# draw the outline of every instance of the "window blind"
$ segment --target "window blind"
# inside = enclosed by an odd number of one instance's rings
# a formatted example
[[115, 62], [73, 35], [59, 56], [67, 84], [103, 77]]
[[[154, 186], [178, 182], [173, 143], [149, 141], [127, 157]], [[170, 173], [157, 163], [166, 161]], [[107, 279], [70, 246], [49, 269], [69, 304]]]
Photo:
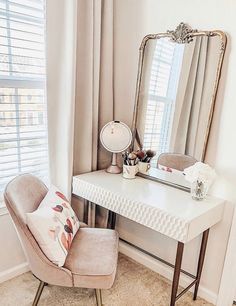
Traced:
[[181, 68], [184, 49], [184, 45], [171, 43], [168, 39], [161, 39], [157, 41], [154, 53], [150, 75], [150, 79], [146, 115], [145, 121], [144, 140], [143, 145], [144, 149], [151, 149], [156, 151], [156, 156], [152, 159], [152, 163], [156, 164], [156, 160], [161, 153], [169, 151], [169, 145], [172, 123], [172, 119], [179, 77]]
[[45, 95], [45, 83], [46, 79], [45, 72], [45, 0], [0, 0], [0, 195], [2, 195], [5, 185], [18, 174], [27, 173], [31, 173], [43, 179], [47, 179], [48, 173], [48, 155], [47, 132], [47, 113]]

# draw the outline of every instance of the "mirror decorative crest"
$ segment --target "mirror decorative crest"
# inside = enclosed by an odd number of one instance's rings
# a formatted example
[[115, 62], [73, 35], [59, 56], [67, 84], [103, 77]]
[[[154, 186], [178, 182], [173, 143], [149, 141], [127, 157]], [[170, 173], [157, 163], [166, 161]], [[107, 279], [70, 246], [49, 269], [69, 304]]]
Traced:
[[185, 23], [180, 23], [175, 30], [157, 34], [151, 34], [144, 37], [139, 50], [140, 53], [133, 124], [132, 128], [133, 136], [132, 148], [135, 150], [140, 149], [146, 150], [151, 149], [155, 151], [156, 155], [151, 162], [151, 166], [147, 172], [139, 174], [150, 179], [157, 180], [189, 191], [189, 184], [184, 180], [183, 170], [197, 161], [204, 161], [214, 109], [216, 97], [226, 45], [226, 34], [219, 30], [209, 31], [202, 31], [194, 30]]

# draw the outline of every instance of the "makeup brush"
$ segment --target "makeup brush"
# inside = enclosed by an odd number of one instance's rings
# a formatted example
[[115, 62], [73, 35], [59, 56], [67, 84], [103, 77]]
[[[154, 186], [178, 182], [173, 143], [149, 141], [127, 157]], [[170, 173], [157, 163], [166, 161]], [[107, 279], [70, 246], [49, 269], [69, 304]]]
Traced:
[[126, 156], [125, 152], [122, 152], [122, 156], [124, 164], [126, 165]]
[[146, 154], [146, 152], [142, 150], [140, 150], [136, 152], [136, 154], [139, 160], [142, 161]]
[[146, 155], [144, 159], [143, 158], [143, 162], [147, 162], [147, 163], [151, 161], [151, 160], [156, 154], [156, 152], [152, 150], [151, 151], [150, 149], [146, 151]]
[[124, 162], [125, 165], [129, 165], [128, 160], [128, 152], [123, 152], [122, 155]]
[[130, 161], [131, 165], [135, 165], [135, 161], [137, 156], [134, 152], [130, 152], [132, 153], [129, 153], [128, 158]]

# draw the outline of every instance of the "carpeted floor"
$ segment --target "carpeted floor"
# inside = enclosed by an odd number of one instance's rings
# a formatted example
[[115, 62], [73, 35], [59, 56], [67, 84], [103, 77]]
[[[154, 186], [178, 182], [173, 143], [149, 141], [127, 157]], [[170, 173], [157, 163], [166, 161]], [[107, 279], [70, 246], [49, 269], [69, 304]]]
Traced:
[[[114, 285], [112, 289], [103, 291], [103, 302], [104, 306], [168, 306], [170, 294], [170, 282], [154, 272], [137, 263], [132, 261], [123, 255], [119, 255], [119, 260], [117, 277]], [[39, 283], [37, 279], [34, 278], [31, 273], [26, 273], [18, 277], [4, 283], [0, 284], [0, 306], [27, 306], [31, 305]], [[46, 286], [39, 302], [39, 306], [95, 306], [94, 290], [75, 288], [66, 288], [51, 286]], [[191, 293], [186, 293], [176, 304], [176, 306], [211, 306], [213, 305], [201, 299], [193, 302]]]

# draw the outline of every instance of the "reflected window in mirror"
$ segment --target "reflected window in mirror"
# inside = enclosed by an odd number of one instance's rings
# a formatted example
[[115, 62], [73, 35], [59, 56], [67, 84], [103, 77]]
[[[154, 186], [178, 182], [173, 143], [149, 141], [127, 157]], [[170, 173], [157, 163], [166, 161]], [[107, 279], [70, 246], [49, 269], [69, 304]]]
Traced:
[[155, 44], [153, 42], [153, 55], [150, 68], [150, 76], [147, 103], [143, 141], [143, 149], [151, 149], [157, 152], [157, 155], [153, 158], [152, 162], [153, 166], [157, 164], [157, 159], [160, 154], [168, 151], [172, 124], [172, 120], [174, 109], [174, 104], [176, 97], [179, 77], [181, 69], [184, 51], [184, 45], [179, 45], [175, 44], [168, 39], [164, 39], [160, 40], [157, 40]]

